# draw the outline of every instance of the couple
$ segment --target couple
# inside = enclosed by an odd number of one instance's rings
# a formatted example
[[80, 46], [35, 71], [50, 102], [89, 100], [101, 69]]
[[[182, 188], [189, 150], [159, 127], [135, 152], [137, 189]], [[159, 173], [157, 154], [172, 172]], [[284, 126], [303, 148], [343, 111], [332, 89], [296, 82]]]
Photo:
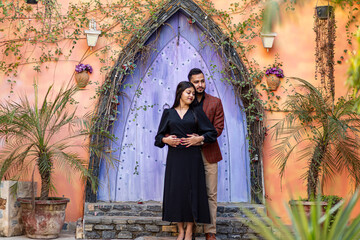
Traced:
[[[162, 148], [166, 144], [169, 146], [166, 164], [163, 205], [163, 221], [177, 222], [179, 233], [177, 240], [189, 240], [193, 238], [193, 227], [194, 223], [205, 223], [204, 230], [207, 240], [216, 240], [217, 184], [218, 167], [217, 162], [222, 159], [221, 153], [216, 138], [221, 135], [224, 125], [224, 115], [221, 100], [206, 93], [205, 90], [206, 85], [204, 75], [200, 69], [194, 68], [189, 72], [188, 77], [189, 81], [180, 82], [177, 87], [174, 105], [169, 109], [164, 109], [157, 134], [155, 138], [155, 145]], [[186, 232], [183, 224], [186, 223]]]

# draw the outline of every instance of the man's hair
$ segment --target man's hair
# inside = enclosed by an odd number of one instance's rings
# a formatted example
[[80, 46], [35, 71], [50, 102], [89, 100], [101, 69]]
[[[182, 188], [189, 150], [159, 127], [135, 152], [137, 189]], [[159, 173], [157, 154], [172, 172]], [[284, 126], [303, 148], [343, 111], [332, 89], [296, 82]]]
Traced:
[[192, 69], [191, 69], [188, 75], [188, 80], [190, 81], [192, 76], [194, 75], [203, 74], [202, 70], [201, 70], [198, 68], [194, 68]]

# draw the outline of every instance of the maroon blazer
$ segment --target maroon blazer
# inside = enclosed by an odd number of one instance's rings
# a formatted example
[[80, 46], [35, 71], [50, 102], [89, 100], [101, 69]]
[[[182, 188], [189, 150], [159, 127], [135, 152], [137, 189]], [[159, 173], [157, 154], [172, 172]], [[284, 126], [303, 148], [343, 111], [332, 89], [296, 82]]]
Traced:
[[[220, 99], [218, 98], [205, 93], [205, 97], [203, 101], [203, 110], [217, 131], [217, 136], [218, 138], [221, 134], [224, 128], [224, 116], [223, 107]], [[209, 163], [216, 163], [222, 160], [222, 157], [219, 145], [217, 141], [213, 143], [208, 143], [203, 145], [202, 148], [203, 153], [206, 159]]]

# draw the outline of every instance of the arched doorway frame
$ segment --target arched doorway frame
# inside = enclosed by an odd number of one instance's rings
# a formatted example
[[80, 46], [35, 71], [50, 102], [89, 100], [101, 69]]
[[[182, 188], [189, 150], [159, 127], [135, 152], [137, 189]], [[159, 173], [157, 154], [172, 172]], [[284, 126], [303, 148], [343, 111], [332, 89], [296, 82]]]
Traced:
[[[113, 100], [120, 90], [121, 83], [124, 78], [132, 70], [126, 64], [134, 62], [139, 57], [138, 53], [147, 51], [145, 43], [164, 23], [167, 20], [177, 12], [181, 11], [190, 18], [192, 18], [198, 26], [206, 32], [209, 39], [221, 54], [227, 67], [225, 69], [229, 71], [229, 75], [234, 77], [236, 81], [232, 83], [236, 97], [241, 99], [243, 106], [238, 102], [239, 106], [249, 110], [245, 115], [263, 115], [263, 109], [255, 89], [249, 78], [248, 72], [235, 49], [231, 45], [229, 39], [221, 30], [219, 26], [195, 3], [191, 0], [174, 0], [164, 5], [156, 14], [157, 18], [151, 18], [143, 25], [145, 30], [134, 35], [130, 41], [120, 54], [117, 62], [110, 73], [105, 80], [96, 110], [97, 116], [94, 125], [94, 131], [98, 132], [102, 129], [111, 129], [112, 122], [115, 114], [116, 104]], [[249, 121], [248, 128], [250, 142], [251, 156], [251, 198], [252, 202], [261, 203], [264, 197], [262, 158], [262, 149], [264, 137], [264, 127], [261, 121]], [[102, 157], [92, 152], [90, 154], [89, 169], [91, 169], [94, 176], [99, 177], [99, 165]], [[97, 197], [96, 192], [91, 191], [91, 184], [87, 182], [85, 202], [97, 202]], [[91, 139], [91, 144], [103, 145], [106, 147], [107, 143], [107, 139], [101, 135], [94, 135]], [[248, 108], [251, 104], [254, 108]], [[247, 97], [243, 97], [246, 93]]]

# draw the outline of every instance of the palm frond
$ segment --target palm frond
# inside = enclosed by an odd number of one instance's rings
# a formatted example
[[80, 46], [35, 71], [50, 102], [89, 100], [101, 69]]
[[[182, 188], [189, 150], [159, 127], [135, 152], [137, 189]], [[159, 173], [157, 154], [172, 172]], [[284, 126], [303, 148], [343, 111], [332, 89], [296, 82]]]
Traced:
[[2, 179], [5, 175], [9, 176], [7, 178], [12, 175], [10, 174], [13, 173], [20, 172], [24, 169], [22, 169], [25, 159], [33, 154], [34, 153], [30, 150], [34, 147], [30, 144], [30, 145], [23, 146], [15, 145], [16, 146], [8, 145], [4, 146], [0, 153], [0, 158], [2, 159], [0, 163], [0, 179]]
[[[354, 100], [351, 98], [340, 98], [335, 105], [320, 88], [317, 88], [305, 80], [297, 78], [290, 78], [300, 83], [297, 93], [289, 97], [284, 104], [284, 108], [289, 113], [272, 127], [272, 135], [278, 142], [272, 150], [275, 162], [280, 170], [280, 175], [283, 176], [286, 165], [300, 143], [306, 143], [308, 148], [300, 155], [295, 156], [297, 160], [306, 160], [308, 165], [308, 172], [303, 174], [302, 177], [308, 178], [310, 171], [315, 170], [310, 168], [311, 164], [318, 162], [319, 164], [316, 171], [320, 171], [318, 175], [330, 180], [335, 172], [347, 169], [350, 173], [350, 177], [355, 180], [356, 184], [360, 183], [360, 174], [356, 173], [355, 169], [359, 169], [360, 165], [357, 155], [360, 144], [360, 140], [358, 135], [360, 130], [360, 116], [354, 112]], [[319, 179], [314, 179], [315, 184]]]
[[[0, 180], [5, 175], [9, 176], [16, 173], [21, 174], [19, 170], [26, 170], [29, 165], [29, 161], [35, 161], [41, 176], [42, 184], [41, 190], [42, 198], [47, 197], [49, 191], [55, 191], [54, 184], [52, 180], [52, 174], [54, 170], [54, 164], [61, 166], [67, 166], [67, 173], [69, 168], [73, 169], [80, 172], [84, 178], [88, 178], [93, 185], [95, 191], [97, 180], [87, 168], [85, 160], [81, 159], [78, 153], [72, 150], [77, 147], [84, 148], [83, 144], [89, 145], [83, 140], [98, 133], [91, 132], [92, 127], [87, 115], [85, 119], [79, 118], [76, 114], [76, 107], [72, 105], [74, 95], [78, 90], [75, 86], [67, 89], [61, 87], [56, 93], [51, 85], [43, 97], [40, 101], [37, 84], [34, 84], [35, 102], [30, 102], [27, 96], [20, 97], [19, 102], [7, 101], [0, 103], [0, 139], [4, 140], [5, 146], [0, 153]], [[94, 146], [90, 146], [90, 150], [95, 152], [100, 151], [102, 146], [97, 146], [93, 149]], [[89, 146], [85, 146], [88, 150]], [[65, 132], [69, 134], [62, 134]]]

